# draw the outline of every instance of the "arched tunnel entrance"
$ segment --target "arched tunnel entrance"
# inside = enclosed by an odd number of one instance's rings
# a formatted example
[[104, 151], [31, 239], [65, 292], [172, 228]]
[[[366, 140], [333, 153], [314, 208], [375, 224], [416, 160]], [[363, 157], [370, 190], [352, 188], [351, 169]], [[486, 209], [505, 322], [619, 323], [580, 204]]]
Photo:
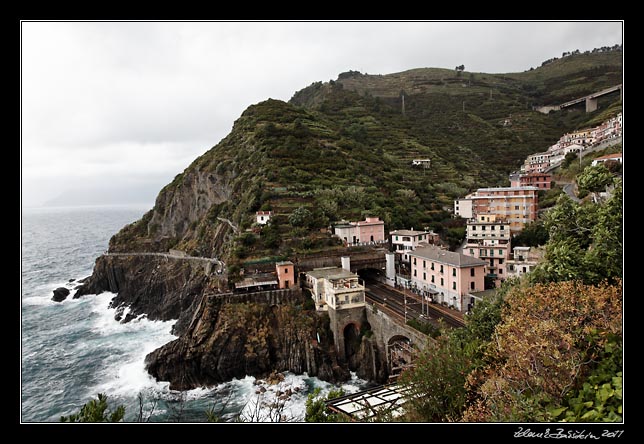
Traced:
[[400, 335], [395, 335], [389, 339], [387, 346], [388, 362], [391, 376], [396, 377], [404, 370], [411, 367], [413, 361], [416, 354], [416, 349], [408, 337]]
[[356, 370], [357, 366], [355, 357], [360, 349], [360, 345], [361, 341], [360, 332], [357, 325], [353, 323], [350, 323], [345, 326], [343, 332], [345, 351], [345, 357], [349, 365], [350, 370]]

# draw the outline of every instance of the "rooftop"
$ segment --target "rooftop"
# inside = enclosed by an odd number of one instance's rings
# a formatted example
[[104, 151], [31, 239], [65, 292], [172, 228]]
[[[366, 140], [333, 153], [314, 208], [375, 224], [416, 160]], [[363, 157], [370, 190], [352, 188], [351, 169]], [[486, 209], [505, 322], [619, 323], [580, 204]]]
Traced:
[[416, 236], [424, 234], [432, 234], [429, 232], [424, 231], [408, 230], [395, 230], [388, 233], [391, 235], [413, 236]]
[[593, 160], [615, 159], [623, 157], [621, 152], [619, 153], [609, 154], [599, 157]]
[[279, 261], [281, 262], [276, 262], [276, 266], [277, 266], [294, 265], [292, 261]]
[[528, 186], [525, 186], [521, 187], [498, 187], [484, 188], [480, 188], [477, 190], [478, 192], [483, 191], [533, 191], [538, 191], [539, 189], [538, 187]]
[[486, 265], [488, 264], [487, 262], [477, 258], [441, 249], [437, 246], [430, 246], [419, 248], [408, 254], [411, 256], [415, 256], [458, 267], [462, 267]]
[[339, 267], [326, 267], [322, 268], [317, 268], [311, 271], [306, 274], [317, 279], [323, 278], [328, 279], [346, 278], [353, 277], [357, 277], [357, 274], [351, 272]]
[[235, 284], [235, 288], [245, 288], [258, 286], [269, 285], [277, 285], [278, 282], [274, 274], [270, 273], [258, 273], [245, 276], [241, 281]]

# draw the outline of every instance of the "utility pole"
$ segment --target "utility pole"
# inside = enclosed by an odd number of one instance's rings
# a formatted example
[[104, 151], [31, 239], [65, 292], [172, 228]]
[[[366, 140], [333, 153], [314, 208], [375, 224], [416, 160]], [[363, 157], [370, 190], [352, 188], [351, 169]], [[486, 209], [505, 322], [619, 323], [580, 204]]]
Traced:
[[402, 92], [402, 114], [404, 117], [405, 113], [405, 99], [404, 92]]

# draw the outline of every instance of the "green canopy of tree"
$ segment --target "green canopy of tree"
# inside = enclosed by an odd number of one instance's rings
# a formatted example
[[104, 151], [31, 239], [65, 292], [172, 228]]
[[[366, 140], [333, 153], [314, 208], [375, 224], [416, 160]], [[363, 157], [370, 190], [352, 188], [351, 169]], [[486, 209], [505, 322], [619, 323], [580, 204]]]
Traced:
[[105, 394], [99, 393], [97, 399], [93, 399], [83, 405], [79, 412], [68, 416], [61, 416], [60, 421], [63, 422], [118, 422], [122, 421], [125, 413], [125, 406], [120, 405], [113, 411], [108, 410], [107, 396]]
[[601, 162], [599, 165], [586, 167], [582, 173], [577, 176], [577, 183], [580, 191], [593, 192], [600, 192], [605, 190], [608, 185], [612, 184], [614, 179], [609, 170]]

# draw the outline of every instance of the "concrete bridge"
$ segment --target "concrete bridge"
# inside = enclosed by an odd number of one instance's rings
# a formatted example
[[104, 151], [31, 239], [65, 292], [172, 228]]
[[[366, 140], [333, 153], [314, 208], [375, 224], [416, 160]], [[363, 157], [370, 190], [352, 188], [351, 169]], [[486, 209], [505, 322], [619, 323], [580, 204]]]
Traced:
[[609, 88], [604, 89], [586, 96], [582, 97], [563, 103], [559, 105], [555, 105], [536, 107], [533, 109], [547, 115], [551, 111], [556, 111], [585, 102], [586, 112], [588, 113], [597, 110], [597, 101], [599, 97], [612, 93], [618, 90], [620, 91], [620, 100], [622, 93], [622, 83]]

